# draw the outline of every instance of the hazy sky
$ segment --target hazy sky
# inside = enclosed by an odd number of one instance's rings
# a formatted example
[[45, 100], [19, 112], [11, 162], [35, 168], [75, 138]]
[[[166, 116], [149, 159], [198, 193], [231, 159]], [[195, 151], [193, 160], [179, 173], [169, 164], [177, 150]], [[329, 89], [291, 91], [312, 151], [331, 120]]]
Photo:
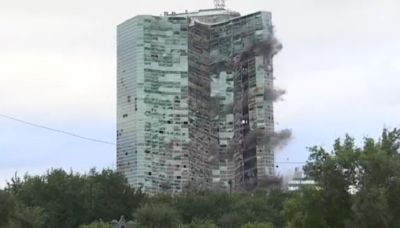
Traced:
[[[400, 127], [400, 1], [393, 0], [227, 0], [227, 6], [244, 14], [261, 10], [272, 12], [277, 36], [283, 44], [284, 48], [275, 59], [275, 68], [276, 85], [288, 91], [283, 101], [276, 104], [275, 117], [278, 129], [291, 128], [295, 139], [282, 151], [278, 152], [276, 161], [305, 161], [309, 155], [306, 147], [316, 145], [330, 146], [335, 138], [343, 136], [346, 132], [360, 139], [365, 136], [377, 137], [384, 127]], [[213, 7], [213, 0], [130, 1], [126, 0], [34, 0], [0, 0], [0, 113], [48, 126], [107, 141], [115, 142], [116, 84], [116, 25], [138, 14], [160, 15], [164, 11], [180, 11]], [[21, 173], [41, 174], [53, 166], [84, 172], [93, 167], [115, 167], [115, 146], [95, 143], [23, 125], [0, 117], [0, 188], [16, 172]], [[294, 165], [280, 164], [280, 172], [290, 169]]]

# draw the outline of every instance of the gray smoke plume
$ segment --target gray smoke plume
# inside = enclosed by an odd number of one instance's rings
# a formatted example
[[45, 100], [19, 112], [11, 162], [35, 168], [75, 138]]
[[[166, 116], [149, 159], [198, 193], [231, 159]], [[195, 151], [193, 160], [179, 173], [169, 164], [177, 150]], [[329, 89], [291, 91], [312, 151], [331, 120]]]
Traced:
[[270, 133], [272, 134], [267, 134], [265, 138], [266, 142], [270, 145], [272, 149], [275, 149], [280, 150], [286, 146], [292, 139], [292, 131], [289, 129], [285, 129], [278, 132]]
[[292, 131], [288, 129], [283, 130], [278, 132], [266, 133], [264, 129], [255, 129], [257, 130], [250, 131], [245, 137], [245, 141], [247, 145], [255, 145], [257, 140], [257, 139], [261, 139], [265, 142], [270, 146], [272, 150], [280, 150], [288, 144], [292, 138]]
[[252, 131], [251, 131], [245, 136], [244, 141], [245, 141], [247, 145], [256, 145], [257, 139], [258, 138], [263, 138], [265, 135], [265, 130], [263, 129], [257, 129]]
[[282, 45], [275, 37], [272, 37], [268, 39], [255, 44], [252, 48], [255, 54], [258, 55], [262, 55], [270, 58], [277, 54], [278, 52], [282, 50], [283, 46]]
[[270, 101], [275, 102], [279, 100], [282, 100], [281, 97], [286, 94], [286, 90], [280, 89], [270, 88], [266, 88], [264, 93], [264, 97], [266, 101]]
[[240, 56], [239, 61], [244, 61], [252, 57], [257, 56], [264, 56], [268, 58], [271, 58], [279, 52], [282, 48], [283, 47], [281, 43], [274, 37], [269, 37], [271, 38], [254, 43], [250, 44], [246, 49]]
[[[282, 96], [286, 94], [286, 90], [282, 89], [279, 89], [271, 87], [265, 87], [264, 92], [264, 97], [265, 101], [276, 102], [280, 100], [284, 100], [282, 98]], [[250, 97], [252, 97], [262, 93], [262, 90], [261, 90], [257, 88], [251, 88], [248, 93]]]

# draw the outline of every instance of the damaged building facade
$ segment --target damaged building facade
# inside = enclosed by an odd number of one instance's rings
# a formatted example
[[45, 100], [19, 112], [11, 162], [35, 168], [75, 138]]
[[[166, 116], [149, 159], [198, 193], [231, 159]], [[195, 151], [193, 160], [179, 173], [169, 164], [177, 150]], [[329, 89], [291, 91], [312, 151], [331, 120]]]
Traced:
[[174, 13], [166, 13], [162, 16], [137, 16], [119, 25], [117, 35], [117, 94], [117, 169], [126, 176], [130, 184], [149, 193], [166, 192], [174, 193], [190, 189], [209, 189], [225, 191], [246, 191], [254, 189], [270, 176], [274, 176], [274, 147], [270, 141], [274, 133], [273, 106], [274, 98], [272, 58], [281, 47], [273, 35], [273, 29], [270, 12], [259, 12], [244, 16], [236, 12], [223, 9], [209, 9], [196, 12]]

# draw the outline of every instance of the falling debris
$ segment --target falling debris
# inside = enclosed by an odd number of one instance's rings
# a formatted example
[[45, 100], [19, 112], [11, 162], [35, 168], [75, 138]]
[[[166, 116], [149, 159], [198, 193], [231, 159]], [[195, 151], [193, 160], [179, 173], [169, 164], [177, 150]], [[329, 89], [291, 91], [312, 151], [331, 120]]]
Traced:
[[247, 134], [246, 135], [244, 140], [247, 145], [256, 145], [257, 141], [257, 138], [264, 138], [265, 136], [265, 130], [263, 129], [257, 129], [252, 131], [251, 131]]

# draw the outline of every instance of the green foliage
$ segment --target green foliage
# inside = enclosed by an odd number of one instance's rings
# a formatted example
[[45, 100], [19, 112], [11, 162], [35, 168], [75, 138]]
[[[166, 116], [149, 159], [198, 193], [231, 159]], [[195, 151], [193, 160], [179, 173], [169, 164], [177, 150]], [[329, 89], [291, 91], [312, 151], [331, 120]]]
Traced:
[[102, 221], [97, 221], [95, 222], [94, 222], [88, 225], [82, 225], [78, 227], [80, 228], [111, 228], [111, 225], [108, 223], [106, 223]]
[[47, 215], [45, 213], [44, 209], [39, 207], [30, 207], [20, 204], [18, 204], [11, 218], [10, 226], [8, 227], [13, 228], [40, 228], [44, 227]]
[[254, 224], [247, 224], [240, 227], [242, 228], [274, 228], [274, 226], [270, 223], [256, 223]]
[[8, 224], [11, 216], [14, 211], [15, 203], [11, 196], [12, 195], [7, 192], [0, 190], [0, 227], [2, 227]]
[[14, 177], [4, 191], [0, 190], [0, 227], [11, 228], [34, 228], [38, 227], [51, 228], [55, 227], [74, 228], [86, 223], [79, 228], [106, 228], [111, 227], [106, 223], [100, 222], [90, 223], [100, 218], [108, 222], [124, 215], [127, 220], [133, 219], [137, 227], [146, 228], [170, 227], [193, 228], [215, 228], [219, 227], [236, 228], [353, 228], [386, 228], [397, 227], [400, 222], [400, 130], [395, 129], [392, 131], [384, 130], [380, 139], [376, 140], [369, 138], [364, 139], [363, 146], [356, 146], [354, 138], [347, 136], [342, 140], [335, 140], [332, 151], [327, 151], [321, 147], [310, 147], [310, 157], [304, 170], [309, 179], [315, 180], [316, 185], [305, 187], [295, 192], [284, 192], [276, 188], [262, 188], [250, 194], [199, 192], [189, 192], [178, 195], [165, 195], [147, 196], [131, 188], [120, 174], [110, 170], [99, 172], [92, 170], [85, 175], [53, 169], [43, 176], [34, 176]]
[[197, 221], [193, 221], [191, 224], [183, 225], [179, 226], [179, 228], [217, 228], [219, 227], [212, 222], [207, 220], [195, 220]]
[[325, 216], [325, 203], [323, 200], [322, 192], [313, 188], [305, 188], [298, 192], [289, 199], [285, 203], [284, 213], [288, 221], [287, 226], [289, 228], [325, 228], [329, 227], [324, 216]]
[[105, 221], [109, 221], [120, 218], [123, 214], [128, 220], [131, 219], [132, 211], [138, 207], [144, 198], [144, 194], [139, 191], [136, 191], [128, 185], [124, 177], [121, 175], [111, 170], [103, 170], [100, 174], [92, 171], [88, 177], [89, 181], [86, 187], [86, 190], [90, 200], [89, 204], [92, 211], [91, 218], [100, 218]]
[[228, 194], [216, 193], [199, 193], [197, 194], [189, 193], [176, 198], [174, 205], [180, 213], [182, 217], [184, 223], [190, 223], [198, 218], [199, 220], [210, 219], [216, 221], [227, 211], [231, 208], [234, 201]]
[[47, 227], [51, 228], [56, 227], [75, 228], [82, 224], [87, 224], [99, 218], [110, 221], [124, 215], [130, 220], [132, 212], [141, 202], [144, 198], [143, 194], [132, 189], [127, 183], [125, 178], [121, 175], [111, 170], [104, 170], [99, 173], [92, 169], [88, 175], [82, 175], [72, 172], [68, 173], [62, 170], [55, 169], [42, 176], [26, 176], [22, 179], [18, 177], [13, 178], [7, 190], [14, 195], [17, 200], [28, 207], [37, 207], [42, 208], [47, 216], [43, 227]]
[[399, 152], [400, 144], [400, 130], [396, 129], [392, 131], [383, 130], [381, 139], [376, 143], [371, 139], [367, 139], [363, 149], [364, 153], [360, 157], [359, 167], [361, 175], [358, 177], [357, 193], [354, 197], [352, 211], [354, 217], [349, 226], [356, 226], [361, 228], [378, 227], [397, 227], [400, 222], [400, 197], [398, 193], [400, 192], [400, 156]]
[[281, 212], [283, 209], [283, 204], [288, 194], [278, 189], [274, 189], [267, 192], [260, 192], [251, 195], [245, 194], [232, 194], [232, 195], [224, 193], [188, 193], [180, 196], [173, 200], [171, 204], [179, 211], [184, 223], [188, 224], [195, 220], [209, 220], [214, 221], [219, 227], [239, 227], [244, 224], [255, 221], [264, 222], [271, 222], [278, 227], [283, 227], [285, 221]]
[[310, 189], [303, 189], [286, 201], [284, 212], [287, 219], [288, 227], [323, 227], [336, 228], [347, 227], [372, 228], [397, 227], [400, 222], [400, 198], [399, 194], [400, 190], [400, 130], [395, 129], [392, 131], [384, 130], [381, 138], [377, 142], [370, 138], [365, 138], [363, 147], [355, 146], [354, 139], [348, 136], [342, 141], [336, 140], [332, 152], [328, 153], [323, 148], [315, 147], [310, 149], [311, 153], [309, 161], [304, 169], [306, 174], [317, 182], [317, 186]]
[[166, 228], [176, 228], [181, 222], [179, 214], [175, 209], [170, 206], [166, 204], [146, 204], [141, 207], [135, 212], [134, 216], [139, 227], [146, 228], [157, 228], [161, 227]]

